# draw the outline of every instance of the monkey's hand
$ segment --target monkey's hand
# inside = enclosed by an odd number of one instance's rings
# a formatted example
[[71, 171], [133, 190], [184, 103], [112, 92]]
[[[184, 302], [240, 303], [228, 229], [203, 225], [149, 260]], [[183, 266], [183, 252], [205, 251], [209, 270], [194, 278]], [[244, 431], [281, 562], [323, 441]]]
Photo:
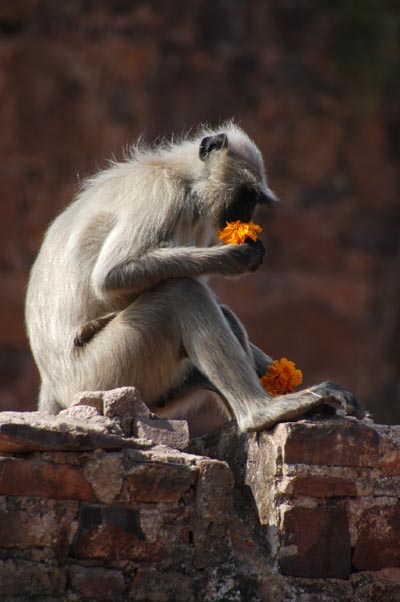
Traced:
[[74, 347], [83, 347], [97, 334], [117, 315], [114, 311], [110, 313], [90, 321], [81, 326], [78, 331], [74, 339]]
[[227, 261], [226, 266], [228, 268], [225, 273], [234, 275], [238, 275], [256, 271], [262, 263], [265, 252], [264, 246], [260, 239], [254, 241], [248, 237], [245, 242], [239, 245], [229, 245], [229, 259], [232, 261]]

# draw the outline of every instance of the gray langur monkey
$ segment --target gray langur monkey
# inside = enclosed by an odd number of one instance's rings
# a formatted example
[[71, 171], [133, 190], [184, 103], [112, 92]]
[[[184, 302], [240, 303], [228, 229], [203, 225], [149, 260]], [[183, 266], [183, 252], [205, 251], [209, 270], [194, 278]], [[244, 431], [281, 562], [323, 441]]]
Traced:
[[48, 230], [31, 273], [26, 302], [26, 321], [31, 346], [41, 377], [39, 409], [55, 413], [68, 406], [77, 392], [135, 385], [152, 411], [163, 416], [181, 416], [197, 403], [211, 401], [225, 408], [226, 415], [235, 418], [241, 430], [259, 430], [303, 414], [329, 397], [334, 397], [349, 413], [361, 413], [355, 397], [330, 382], [297, 393], [270, 398], [258, 382], [271, 359], [249, 342], [244, 326], [228, 308], [219, 304], [207, 283], [208, 275], [236, 277], [252, 272], [260, 266], [265, 252], [261, 241], [224, 245], [218, 242], [217, 233], [229, 220], [250, 221], [257, 204], [274, 204], [277, 200], [267, 184], [262, 155], [257, 147], [236, 124], [229, 122], [219, 129], [205, 129], [182, 140], [149, 147], [139, 144], [124, 161], [114, 164], [87, 181], [75, 200], [57, 217]]

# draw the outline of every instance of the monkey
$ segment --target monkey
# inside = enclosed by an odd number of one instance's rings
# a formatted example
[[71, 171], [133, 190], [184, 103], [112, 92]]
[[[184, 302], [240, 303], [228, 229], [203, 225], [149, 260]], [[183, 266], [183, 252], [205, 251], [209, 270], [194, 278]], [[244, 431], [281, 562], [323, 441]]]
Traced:
[[262, 263], [265, 251], [262, 241], [248, 239], [241, 245], [221, 244], [216, 234], [229, 220], [250, 221], [257, 207], [264, 205], [274, 207], [278, 201], [267, 181], [263, 157], [255, 142], [232, 120], [216, 128], [202, 126], [195, 132], [176, 140], [164, 140], [152, 145], [138, 142], [121, 161], [114, 161], [105, 169], [86, 179], [75, 198], [50, 225], [31, 271], [26, 298], [26, 323], [31, 349], [40, 373], [39, 409], [55, 414], [69, 406], [76, 394], [85, 390], [107, 390], [123, 386], [137, 386], [145, 402], [154, 413], [167, 417], [184, 417], [202, 404], [218, 406], [224, 418], [235, 418], [241, 431], [257, 431], [303, 415], [329, 398], [335, 398], [348, 412], [360, 416], [362, 412], [355, 396], [331, 383], [323, 383], [302, 391], [276, 397], [268, 396], [258, 380], [273, 360], [250, 342], [244, 326], [229, 308], [220, 304], [208, 282], [210, 275], [237, 278], [256, 271]]

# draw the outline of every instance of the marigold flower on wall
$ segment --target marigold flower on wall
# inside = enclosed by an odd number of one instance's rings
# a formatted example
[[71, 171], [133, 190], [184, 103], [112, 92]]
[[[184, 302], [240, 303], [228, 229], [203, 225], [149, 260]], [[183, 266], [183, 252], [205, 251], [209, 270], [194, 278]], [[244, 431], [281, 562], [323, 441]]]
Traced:
[[249, 238], [256, 242], [258, 236], [257, 235], [262, 232], [262, 227], [251, 221], [247, 223], [246, 223], [239, 220], [231, 222], [226, 222], [226, 226], [218, 232], [218, 236], [219, 240], [223, 240], [224, 244], [241, 244], [248, 238]]
[[302, 383], [303, 379], [302, 371], [296, 368], [295, 363], [284, 357], [279, 360], [274, 360], [273, 364], [269, 365], [264, 376], [262, 376], [260, 380], [262, 385], [268, 394], [272, 396], [276, 396], [295, 392], [295, 387]]

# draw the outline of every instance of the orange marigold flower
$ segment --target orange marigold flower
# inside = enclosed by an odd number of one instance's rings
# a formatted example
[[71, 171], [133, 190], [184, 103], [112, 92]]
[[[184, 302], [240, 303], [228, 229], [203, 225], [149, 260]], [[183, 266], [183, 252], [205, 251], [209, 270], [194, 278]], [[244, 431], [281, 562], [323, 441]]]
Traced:
[[284, 357], [279, 360], [274, 360], [273, 364], [268, 366], [265, 374], [260, 380], [262, 385], [268, 394], [272, 396], [276, 396], [294, 392], [296, 386], [302, 383], [303, 379], [302, 371], [296, 368], [295, 363]]
[[242, 244], [247, 238], [251, 238], [253, 241], [257, 241], [257, 234], [262, 232], [262, 227], [251, 221], [247, 223], [238, 220], [231, 222], [226, 222], [226, 226], [218, 232], [218, 238], [226, 244]]

